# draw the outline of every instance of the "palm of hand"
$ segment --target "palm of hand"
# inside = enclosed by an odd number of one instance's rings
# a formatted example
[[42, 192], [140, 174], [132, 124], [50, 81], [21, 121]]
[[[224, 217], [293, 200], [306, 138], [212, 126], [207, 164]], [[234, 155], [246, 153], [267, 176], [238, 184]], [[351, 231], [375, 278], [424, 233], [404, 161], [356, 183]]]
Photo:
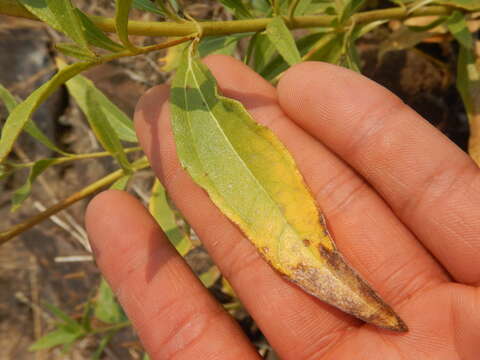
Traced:
[[[439, 359], [477, 359], [480, 355], [480, 291], [477, 286], [480, 281], [480, 220], [480, 169], [453, 144], [380, 86], [346, 70], [319, 63], [305, 63], [287, 71], [276, 90], [242, 64], [228, 57], [214, 56], [205, 60], [215, 75], [224, 94], [242, 101], [256, 120], [270, 127], [288, 147], [327, 218], [340, 251], [408, 324], [410, 332], [397, 334], [366, 325], [313, 298], [283, 279], [262, 260], [249, 242], [219, 211], [179, 166], [169, 124], [168, 87], [162, 86], [152, 89], [141, 99], [136, 112], [137, 133], [158, 177], [162, 180], [176, 204], [199, 235], [210, 254], [282, 359]], [[237, 325], [208, 294], [168, 242], [141, 204], [125, 193], [110, 190], [96, 197], [87, 210], [87, 226], [100, 268], [114, 289], [153, 359], [249, 359], [259, 357]]]

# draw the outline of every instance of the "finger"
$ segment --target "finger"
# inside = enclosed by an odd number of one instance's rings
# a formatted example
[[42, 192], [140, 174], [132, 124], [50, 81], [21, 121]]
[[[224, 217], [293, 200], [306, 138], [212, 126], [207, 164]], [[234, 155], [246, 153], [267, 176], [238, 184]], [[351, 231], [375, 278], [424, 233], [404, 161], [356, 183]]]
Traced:
[[[294, 155], [303, 174], [326, 214], [339, 246], [347, 258], [384, 297], [393, 303], [400, 303], [427, 284], [445, 279], [437, 265], [418, 243], [391, 213], [388, 207], [341, 162], [320, 144], [288, 120], [279, 109], [273, 88], [240, 63], [230, 58], [217, 56], [208, 59], [207, 63], [213, 71], [224, 94], [241, 100], [257, 121], [268, 124]], [[332, 344], [347, 326], [357, 322], [307, 295], [278, 276], [257, 254], [254, 248], [211, 202], [203, 191], [197, 187], [179, 165], [171, 132], [167, 102], [168, 92], [166, 87], [156, 87], [143, 97], [137, 107], [135, 118], [138, 136], [154, 167], [176, 204], [199, 235], [215, 261], [235, 288], [244, 304], [255, 319], [272, 344], [284, 358], [303, 359], [326, 349], [328, 344]]]
[[286, 72], [278, 87], [280, 105], [293, 120], [320, 140], [363, 175], [386, 200], [402, 220], [459, 282], [472, 283], [480, 281], [480, 238], [480, 171], [470, 158], [454, 144], [386, 89], [360, 75], [342, 68], [326, 64], [309, 62], [294, 67]]
[[86, 215], [86, 224], [92, 246], [95, 250], [97, 264], [108, 281], [128, 315], [152, 359], [193, 359], [251, 359], [259, 358], [239, 327], [233, 320], [209, 294], [168, 241], [146, 209], [134, 198], [126, 193], [118, 191], [107, 191], [95, 197], [89, 205]]

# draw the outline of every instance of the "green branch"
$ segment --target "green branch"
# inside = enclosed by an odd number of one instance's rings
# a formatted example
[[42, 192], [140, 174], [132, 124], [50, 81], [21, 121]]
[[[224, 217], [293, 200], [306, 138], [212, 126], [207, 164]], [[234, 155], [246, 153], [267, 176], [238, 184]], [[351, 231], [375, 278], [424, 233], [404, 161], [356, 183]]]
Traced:
[[[0, 233], [0, 246], [9, 240], [29, 229], [41, 222], [78, 201], [85, 198], [110, 185], [120, 178], [125, 175], [125, 171], [122, 168], [112, 173], [89, 185], [77, 192], [60, 201], [56, 204], [48, 208], [42, 212], [12, 227], [5, 231]], [[133, 170], [136, 171], [143, 169], [149, 166], [149, 164], [146, 158], [141, 158], [132, 164]]]
[[[397, 19], [433, 15], [445, 16], [450, 14], [455, 8], [447, 6], [428, 6], [417, 10], [409, 14], [407, 10], [399, 7], [362, 12], [355, 14], [350, 21], [357, 23], [368, 23], [378, 20]], [[128, 31], [130, 35], [157, 36], [184, 36], [197, 32], [196, 25], [192, 22], [177, 23], [173, 22], [159, 22], [129, 21]], [[203, 30], [203, 35], [224, 35], [238, 33], [263, 31], [272, 18], [258, 18], [254, 19], [223, 21], [205, 21], [199, 23]], [[285, 19], [289, 27], [293, 29], [298, 28], [323, 27], [330, 26], [335, 17], [330, 15], [316, 15], [314, 16], [303, 16], [295, 17], [291, 20], [287, 18]], [[0, 0], [0, 14], [10, 15], [25, 18], [36, 19], [36, 17], [23, 7], [15, 0]], [[90, 16], [90, 18], [98, 27], [107, 32], [115, 32], [115, 20], [111, 18], [107, 18], [98, 16]]]

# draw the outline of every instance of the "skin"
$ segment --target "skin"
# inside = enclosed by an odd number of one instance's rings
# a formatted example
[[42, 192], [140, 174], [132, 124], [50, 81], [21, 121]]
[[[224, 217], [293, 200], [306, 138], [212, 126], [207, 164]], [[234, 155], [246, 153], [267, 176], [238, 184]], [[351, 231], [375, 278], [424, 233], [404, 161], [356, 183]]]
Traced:
[[[480, 357], [480, 171], [476, 164], [454, 144], [386, 89], [362, 76], [345, 69], [319, 62], [306, 62], [292, 67], [285, 73], [276, 89], [240, 62], [229, 57], [216, 55], [204, 60], [216, 78], [223, 94], [241, 101], [257, 121], [271, 128], [291, 152], [324, 214], [338, 247], [348, 261], [396, 311], [409, 326], [408, 333], [395, 333], [365, 324], [315, 299], [281, 277], [264, 262], [250, 243], [234, 225], [228, 221], [179, 165], [169, 120], [168, 85], [151, 88], [140, 100], [135, 113], [135, 123], [139, 139], [156, 172], [177, 206], [200, 237], [204, 245], [276, 351], [282, 359], [306, 360], [315, 359], [399, 359], [472, 360]], [[254, 359], [259, 357], [238, 326], [202, 286], [139, 201], [124, 192], [110, 190], [97, 195], [88, 206], [86, 224], [99, 267], [113, 288], [133, 323], [152, 359]]]

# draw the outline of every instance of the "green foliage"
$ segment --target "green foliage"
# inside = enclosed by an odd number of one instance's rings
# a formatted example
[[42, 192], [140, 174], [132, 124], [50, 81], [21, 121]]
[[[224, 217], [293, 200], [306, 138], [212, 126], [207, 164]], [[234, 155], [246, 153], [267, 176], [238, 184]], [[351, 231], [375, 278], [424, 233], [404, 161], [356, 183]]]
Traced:
[[245, 5], [243, 4], [242, 0], [219, 0], [222, 4], [232, 12], [237, 18], [241, 19], [245, 19], [252, 18], [252, 15]]
[[[177, 30], [188, 25], [195, 34], [203, 22], [195, 23], [176, 0], [116, 0], [115, 18], [107, 21], [84, 13], [75, 7], [75, 0], [18, 0], [22, 5], [46, 24], [71, 39], [54, 44], [54, 49], [74, 61], [69, 66], [59, 61], [60, 69], [52, 78], [20, 102], [4, 87], [0, 85], [0, 98], [10, 114], [2, 128], [0, 140], [0, 178], [5, 178], [22, 169], [29, 170], [25, 183], [12, 193], [12, 210], [17, 209], [30, 194], [39, 176], [48, 168], [69, 161], [99, 157], [99, 154], [70, 154], [56, 146], [31, 119], [37, 108], [61, 86], [66, 86], [84, 114], [93, 133], [107, 152], [123, 170], [115, 182], [101, 185], [122, 190], [135, 180], [136, 168], [126, 156], [125, 143], [138, 143], [131, 119], [114, 104], [89, 79], [79, 74], [89, 68], [120, 57], [139, 55], [159, 48], [139, 48], [132, 44], [130, 37], [141, 25], [128, 28], [128, 21], [131, 8], [156, 14], [166, 22], [146, 24], [142, 31], [147, 33], [157, 26], [168, 36], [187, 35]], [[361, 0], [300, 0], [296, 1], [240, 0], [218, 0], [220, 4], [239, 21], [222, 23], [200, 39], [196, 47], [199, 57], [215, 54], [239, 55], [252, 69], [274, 84], [289, 67], [302, 61], [324, 61], [362, 72], [362, 64], [357, 51], [357, 41], [380, 26], [387, 33], [390, 18], [377, 15], [372, 19], [364, 12], [359, 23], [357, 12], [373, 9], [372, 2]], [[210, 179], [198, 169], [197, 154], [192, 149], [193, 143], [203, 149], [202, 169], [226, 168], [230, 180], [217, 185], [223, 189], [220, 197], [228, 204], [221, 209], [238, 215], [244, 210], [240, 205], [259, 192], [253, 188], [239, 188], [251, 180], [242, 169], [227, 143], [219, 144], [212, 121], [227, 134], [229, 143], [240, 148], [242, 143], [254, 147], [259, 143], [257, 129], [247, 118], [247, 114], [241, 106], [216, 94], [214, 81], [198, 59], [191, 59], [190, 68], [186, 69], [186, 49], [190, 44], [186, 41], [167, 50], [162, 71], [174, 71], [182, 64], [176, 75], [172, 100], [174, 115], [191, 121], [194, 116], [205, 120], [203, 124], [192, 125], [195, 130], [187, 135], [174, 120], [177, 145], [183, 163], [188, 165], [195, 179], [208, 189]], [[435, 5], [444, 5], [448, 11], [436, 16], [427, 24], [419, 26], [404, 23], [385, 37], [380, 46], [379, 57], [390, 51], [413, 48], [427, 39], [437, 27], [448, 29], [458, 43], [457, 86], [470, 120], [472, 132], [477, 131], [480, 111], [480, 64], [468, 22], [472, 12], [480, 10], [479, 0], [391, 0], [380, 4], [391, 9], [402, 7], [410, 18], [417, 10], [428, 11]], [[48, 304], [49, 309], [59, 321], [53, 330], [31, 346], [31, 351], [63, 345], [65, 349], [86, 336], [97, 336], [99, 342], [92, 359], [100, 359], [105, 348], [118, 330], [129, 324], [106, 281], [102, 279], [95, 301], [86, 301], [83, 314], [79, 320]], [[170, 204], [164, 187], [156, 180], [149, 198], [149, 210], [182, 257], [195, 247], [195, 241], [190, 238], [190, 229], [176, 209]], [[15, 163], [8, 157], [22, 130], [62, 157], [35, 158], [31, 163]], [[215, 266], [198, 276], [207, 288], [217, 284], [220, 274]], [[305, 15], [310, 19], [322, 19], [321, 24], [304, 25]], [[108, 36], [114, 26], [119, 43]], [[227, 185], [237, 186], [238, 194], [232, 194]], [[234, 296], [233, 292], [223, 285], [223, 293]], [[207, 138], [209, 147], [202, 147], [200, 143]], [[93, 327], [97, 321], [109, 326]], [[233, 210], [233, 203], [241, 204]], [[270, 18], [268, 22], [258, 18]]]
[[115, 10], [116, 8], [115, 19], [115, 26], [117, 34], [120, 40], [125, 47], [133, 51], [137, 51], [135, 47], [130, 41], [128, 35], [128, 18], [129, 14], [132, 4], [132, 0], [116, 0], [116, 5]]
[[26, 198], [29, 196], [32, 188], [32, 185], [36, 178], [51, 165], [55, 163], [55, 159], [49, 158], [45, 158], [47, 159], [42, 159], [35, 162], [31, 168], [27, 180], [24, 185], [19, 188], [13, 193], [12, 200], [12, 212], [18, 209]]
[[119, 323], [126, 321], [127, 319], [122, 309], [116, 300], [114, 295], [110, 287], [104, 278], [102, 278], [98, 290], [96, 302], [94, 309], [94, 313], [96, 318], [108, 324], [112, 324]]
[[266, 28], [266, 32], [267, 36], [273, 45], [279, 53], [290, 66], [295, 64], [301, 62], [300, 54], [296, 46], [295, 41], [290, 31], [287, 27], [282, 17], [277, 16], [268, 24]]
[[92, 63], [80, 62], [65, 67], [61, 70], [51, 79], [33, 92], [28, 98], [13, 109], [2, 128], [0, 140], [0, 162], [4, 161], [7, 156], [10, 152], [14, 143], [29, 120], [31, 116], [41, 103], [43, 103], [51, 94], [68, 80], [76, 75], [92, 66]]
[[176, 215], [169, 204], [166, 192], [161, 183], [157, 180], [155, 180], [149, 204], [149, 210], [160, 226], [180, 255], [184, 256], [192, 249], [193, 245], [188, 233], [178, 225]]
[[76, 340], [85, 336], [87, 332], [84, 326], [55, 306], [47, 303], [46, 306], [51, 313], [60, 321], [57, 325], [55, 330], [45, 335], [30, 346], [28, 350], [33, 351], [51, 348], [56, 346], [63, 345], [65, 350]]

